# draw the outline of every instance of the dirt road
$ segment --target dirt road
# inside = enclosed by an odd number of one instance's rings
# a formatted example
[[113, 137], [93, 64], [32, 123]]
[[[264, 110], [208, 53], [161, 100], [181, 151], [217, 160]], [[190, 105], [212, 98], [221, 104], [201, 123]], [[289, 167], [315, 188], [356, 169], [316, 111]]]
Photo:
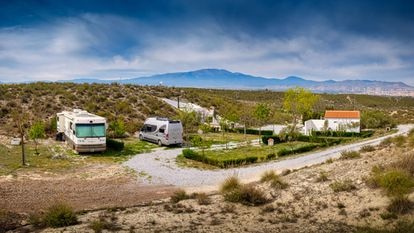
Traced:
[[141, 182], [155, 184], [166, 184], [190, 188], [192, 187], [209, 186], [213, 189], [227, 177], [235, 174], [243, 180], [247, 182], [257, 180], [264, 171], [271, 170], [296, 169], [324, 162], [330, 158], [335, 158], [339, 157], [342, 151], [353, 150], [359, 150], [362, 146], [378, 144], [386, 138], [406, 133], [414, 126], [412, 125], [400, 125], [397, 133], [377, 138], [351, 144], [339, 146], [321, 151], [308, 153], [308, 154], [284, 160], [251, 165], [244, 167], [229, 169], [203, 170], [192, 168], [188, 168], [178, 167], [175, 161], [176, 156], [182, 152], [182, 149], [158, 150], [154, 152], [145, 154], [140, 154], [134, 157], [124, 164], [146, 175], [138, 178]]

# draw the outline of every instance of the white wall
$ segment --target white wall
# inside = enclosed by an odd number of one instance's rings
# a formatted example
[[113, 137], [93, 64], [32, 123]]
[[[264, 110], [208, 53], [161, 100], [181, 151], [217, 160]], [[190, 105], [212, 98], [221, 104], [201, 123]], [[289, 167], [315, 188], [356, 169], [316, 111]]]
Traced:
[[[329, 118], [331, 119], [321, 120], [309, 120], [305, 122], [305, 135], [309, 135], [313, 131], [322, 131], [324, 130], [325, 122], [326, 120], [328, 122], [327, 126], [327, 130], [338, 131], [343, 130], [346, 132], [352, 132], [359, 133], [360, 131], [360, 120], [358, 119], [349, 119], [333, 118]], [[354, 127], [350, 126], [353, 124], [357, 125]]]

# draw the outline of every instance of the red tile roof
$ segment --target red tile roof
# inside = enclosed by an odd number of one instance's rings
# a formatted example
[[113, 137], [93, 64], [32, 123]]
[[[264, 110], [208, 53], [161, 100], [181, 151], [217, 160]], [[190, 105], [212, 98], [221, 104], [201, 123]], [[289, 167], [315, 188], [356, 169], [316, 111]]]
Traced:
[[351, 119], [360, 118], [360, 111], [344, 111], [334, 110], [330, 110], [325, 112], [325, 118], [346, 118]]

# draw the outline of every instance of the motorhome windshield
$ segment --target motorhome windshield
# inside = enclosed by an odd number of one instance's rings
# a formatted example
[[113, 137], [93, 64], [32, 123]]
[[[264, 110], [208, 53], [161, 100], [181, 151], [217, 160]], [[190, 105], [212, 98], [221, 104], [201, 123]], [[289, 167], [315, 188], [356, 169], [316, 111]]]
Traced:
[[76, 124], [76, 137], [80, 138], [91, 137], [104, 137], [105, 135], [105, 124], [103, 123], [99, 123], [101, 124]]

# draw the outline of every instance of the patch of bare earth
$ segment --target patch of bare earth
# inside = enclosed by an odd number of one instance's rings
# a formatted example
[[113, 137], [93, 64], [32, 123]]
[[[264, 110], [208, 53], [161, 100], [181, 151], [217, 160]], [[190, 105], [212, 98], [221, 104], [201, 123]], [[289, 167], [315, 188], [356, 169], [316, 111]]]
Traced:
[[64, 202], [70, 204], [76, 211], [114, 207], [124, 207], [137, 205], [141, 203], [164, 198], [169, 196], [176, 189], [171, 186], [151, 186], [137, 183], [135, 175], [130, 173], [123, 167], [119, 165], [101, 164], [96, 164], [74, 169], [72, 169], [64, 174], [42, 173], [36, 173], [32, 172], [19, 174], [17, 177], [5, 176], [0, 179], [0, 209], [21, 213], [27, 213], [44, 210], [54, 203], [59, 202]]
[[[406, 155], [410, 149], [392, 148], [384, 148], [373, 152], [363, 153], [361, 158], [345, 160], [336, 160], [332, 163], [327, 163], [306, 168], [296, 171], [282, 177], [289, 185], [288, 189], [274, 190], [267, 184], [255, 184], [272, 200], [266, 205], [255, 207], [225, 202], [220, 194], [210, 194], [211, 204], [207, 205], [201, 205], [194, 199], [184, 200], [174, 204], [167, 201], [161, 201], [148, 206], [128, 208], [111, 213], [107, 210], [89, 212], [79, 216], [81, 224], [61, 229], [45, 229], [45, 232], [53, 232], [57, 231], [72, 232], [90, 231], [90, 222], [97, 221], [100, 217], [111, 215], [111, 223], [121, 231], [132, 232], [269, 232], [353, 232], [356, 226], [367, 226], [385, 228], [397, 223], [397, 219], [385, 220], [380, 217], [385, 211], [389, 200], [381, 190], [369, 188], [364, 181], [370, 174], [372, 167], [376, 165], [386, 165]], [[349, 191], [334, 192], [330, 185], [337, 181], [341, 182], [349, 179], [354, 188]], [[414, 218], [413, 213], [398, 216], [398, 220]], [[318, 178], [322, 172], [326, 176], [324, 179]]]

